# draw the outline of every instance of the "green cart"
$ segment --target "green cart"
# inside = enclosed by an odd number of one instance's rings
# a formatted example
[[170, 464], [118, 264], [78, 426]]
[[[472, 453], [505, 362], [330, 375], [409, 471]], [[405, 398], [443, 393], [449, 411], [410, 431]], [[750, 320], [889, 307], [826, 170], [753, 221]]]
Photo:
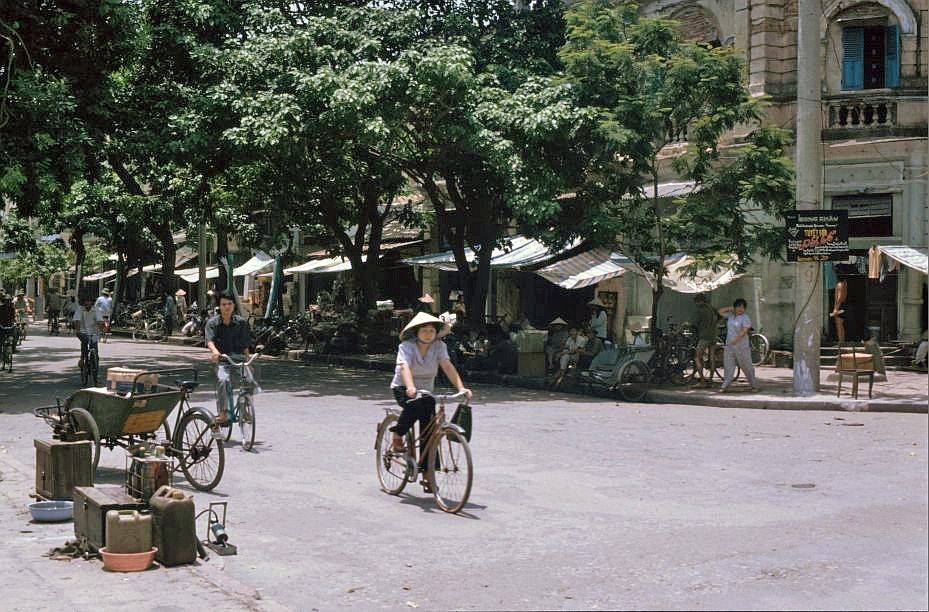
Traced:
[[[152, 440], [164, 445], [167, 454], [177, 459], [176, 469], [182, 471], [189, 483], [198, 490], [209, 491], [217, 486], [223, 474], [225, 460], [223, 442], [214, 438], [211, 428], [214, 418], [213, 414], [204, 407], [190, 407], [189, 396], [198, 385], [196, 369], [190, 368], [143, 371], [132, 382], [132, 389], [140, 389], [139, 381], [155, 374], [162, 380], [167, 376], [176, 379], [176, 386], [161, 384], [155, 385], [150, 392], [121, 394], [94, 389], [80, 389], [62, 403], [59, 399], [55, 405], [33, 409], [34, 415], [46, 421], [53, 428], [53, 437], [65, 441], [88, 440], [94, 442], [93, 465], [96, 471], [102, 446], [112, 449], [118, 446], [128, 450], [141, 442]], [[174, 412], [173, 429], [169, 417]]]

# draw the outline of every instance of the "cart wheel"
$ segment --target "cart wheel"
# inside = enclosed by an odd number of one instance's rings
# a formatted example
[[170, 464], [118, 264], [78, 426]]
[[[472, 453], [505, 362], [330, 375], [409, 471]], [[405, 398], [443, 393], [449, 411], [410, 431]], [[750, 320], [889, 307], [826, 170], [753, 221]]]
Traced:
[[639, 360], [635, 360], [628, 363], [623, 366], [619, 373], [619, 381], [617, 385], [617, 389], [623, 400], [631, 402], [637, 402], [642, 401], [646, 394], [648, 389], [650, 374], [649, 370], [646, 364]]
[[74, 441], [89, 440], [94, 444], [92, 462], [95, 473], [99, 462], [101, 447], [99, 431], [98, 427], [92, 415], [86, 410], [82, 408], [70, 408], [67, 413]]
[[181, 420], [172, 445], [179, 456], [181, 469], [190, 484], [195, 488], [202, 491], [209, 491], [216, 487], [220, 481], [223, 473], [225, 460], [223, 444], [214, 438], [211, 428], [211, 419], [200, 411], [189, 411]]

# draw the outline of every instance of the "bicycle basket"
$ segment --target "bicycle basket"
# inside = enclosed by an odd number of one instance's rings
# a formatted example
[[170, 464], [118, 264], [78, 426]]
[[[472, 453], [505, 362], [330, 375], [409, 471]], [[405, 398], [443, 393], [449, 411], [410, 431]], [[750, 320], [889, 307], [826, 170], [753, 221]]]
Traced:
[[469, 443], [471, 440], [473, 423], [472, 414], [472, 410], [470, 406], [466, 404], [459, 404], [450, 422], [460, 427], [464, 430], [464, 437]]

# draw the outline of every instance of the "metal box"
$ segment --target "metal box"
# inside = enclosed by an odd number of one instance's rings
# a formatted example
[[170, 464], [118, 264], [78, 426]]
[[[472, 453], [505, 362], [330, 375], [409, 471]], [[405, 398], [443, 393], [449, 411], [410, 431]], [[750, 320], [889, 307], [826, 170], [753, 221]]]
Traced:
[[144, 510], [144, 504], [127, 495], [120, 486], [106, 486], [102, 487], [74, 487], [74, 524], [75, 534], [78, 539], [85, 539], [92, 550], [98, 550], [106, 545], [106, 536], [107, 512], [111, 510]]
[[36, 451], [35, 486], [36, 494], [48, 500], [71, 500], [73, 496], [73, 488], [80, 486], [93, 486], [92, 441], [69, 442], [35, 439], [34, 444]]

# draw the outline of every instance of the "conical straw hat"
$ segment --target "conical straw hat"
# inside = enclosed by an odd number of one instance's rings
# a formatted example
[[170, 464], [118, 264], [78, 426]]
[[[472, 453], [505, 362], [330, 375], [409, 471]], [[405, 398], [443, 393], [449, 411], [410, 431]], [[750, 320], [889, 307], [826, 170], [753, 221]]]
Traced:
[[405, 326], [400, 335], [402, 341], [414, 336], [418, 327], [428, 324], [434, 324], [440, 327], [437, 338], [441, 338], [447, 335], [451, 332], [451, 325], [428, 313], [420, 312]]

